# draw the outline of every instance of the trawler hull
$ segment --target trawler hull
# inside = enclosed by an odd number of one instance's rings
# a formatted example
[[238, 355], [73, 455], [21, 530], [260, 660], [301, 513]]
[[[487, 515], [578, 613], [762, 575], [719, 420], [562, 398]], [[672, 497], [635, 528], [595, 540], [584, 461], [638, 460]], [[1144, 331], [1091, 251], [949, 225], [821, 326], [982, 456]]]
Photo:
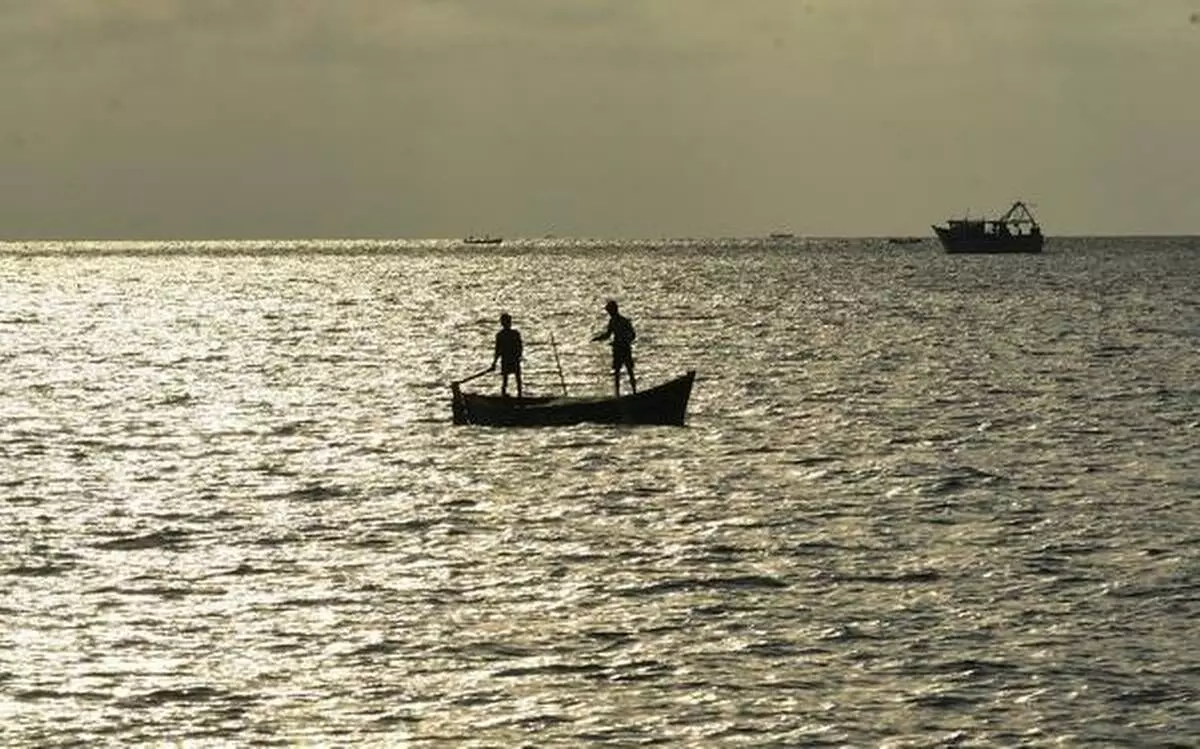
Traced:
[[1044, 238], [1041, 234], [1005, 235], [984, 235], [956, 232], [946, 227], [933, 226], [935, 231], [945, 251], [952, 254], [963, 253], [1041, 253], [1044, 243]]

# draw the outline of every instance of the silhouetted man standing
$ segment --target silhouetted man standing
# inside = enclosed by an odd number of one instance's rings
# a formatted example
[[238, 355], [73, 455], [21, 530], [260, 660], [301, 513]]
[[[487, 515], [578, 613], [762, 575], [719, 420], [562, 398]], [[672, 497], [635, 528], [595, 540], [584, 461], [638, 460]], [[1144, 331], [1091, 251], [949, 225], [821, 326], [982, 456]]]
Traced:
[[490, 369], [495, 370], [498, 361], [501, 366], [502, 382], [501, 395], [507, 396], [508, 379], [510, 374], [514, 375], [516, 384], [518, 398], [522, 397], [521, 361], [523, 352], [523, 344], [521, 336], [518, 330], [512, 327], [512, 317], [507, 313], [501, 313], [500, 318], [501, 330], [496, 333], [494, 356]]
[[637, 393], [632, 352], [632, 344], [637, 335], [630, 320], [619, 313], [617, 301], [609, 300], [604, 307], [609, 315], [609, 321], [605, 330], [593, 337], [593, 342], [612, 338], [612, 366], [615, 394], [620, 396], [620, 372], [623, 366], [627, 371], [632, 392]]

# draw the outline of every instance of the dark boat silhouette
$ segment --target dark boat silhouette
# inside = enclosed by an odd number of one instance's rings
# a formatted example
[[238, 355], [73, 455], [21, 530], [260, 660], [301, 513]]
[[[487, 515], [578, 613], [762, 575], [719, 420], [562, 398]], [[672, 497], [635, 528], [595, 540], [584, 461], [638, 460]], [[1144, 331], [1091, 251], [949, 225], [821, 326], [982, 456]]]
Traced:
[[1016, 201], [1004, 215], [997, 219], [949, 219], [945, 226], [934, 225], [933, 228], [947, 253], [1038, 253], [1042, 251], [1044, 239], [1039, 225], [1024, 202]]
[[462, 240], [464, 244], [481, 245], [497, 245], [502, 243], [503, 239], [502, 237], [493, 237], [489, 235], [479, 236], [471, 235]]
[[564, 426], [582, 423], [680, 426], [684, 425], [687, 407], [696, 372], [692, 370], [682, 376], [648, 389], [616, 397], [569, 397], [565, 396], [511, 397], [464, 392], [457, 382], [451, 384], [453, 424], [472, 425], [505, 427], [520, 426]]

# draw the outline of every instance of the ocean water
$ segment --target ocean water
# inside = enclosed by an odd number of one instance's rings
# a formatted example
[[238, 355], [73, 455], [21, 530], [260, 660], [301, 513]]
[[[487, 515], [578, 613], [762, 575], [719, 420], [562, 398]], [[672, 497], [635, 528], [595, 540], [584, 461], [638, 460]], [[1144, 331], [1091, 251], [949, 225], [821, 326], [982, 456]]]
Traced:
[[[1051, 238], [1043, 256], [946, 256], [933, 245], [799, 238], [794, 240], [522, 241], [475, 249], [451, 241], [0, 244], [0, 742], [12, 747], [181, 746], [704, 746], [789, 747], [1196, 746], [1200, 730], [1200, 238]], [[612, 296], [639, 329], [635, 353], [643, 386], [698, 369], [687, 428], [497, 429], [451, 426], [447, 382], [487, 366], [499, 312], [508, 310], [526, 339], [526, 387], [535, 392], [602, 392], [610, 387], [605, 346], [591, 342]]]

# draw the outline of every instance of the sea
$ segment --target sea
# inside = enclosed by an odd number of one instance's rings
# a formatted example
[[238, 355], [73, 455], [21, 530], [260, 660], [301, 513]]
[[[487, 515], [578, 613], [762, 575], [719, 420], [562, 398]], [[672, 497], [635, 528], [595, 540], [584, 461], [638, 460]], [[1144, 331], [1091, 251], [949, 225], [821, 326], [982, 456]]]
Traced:
[[[482, 247], [451, 241], [3, 242], [0, 251], [0, 742], [2, 747], [1197, 747], [1200, 735], [1200, 237], [1050, 237], [1042, 255], [945, 255], [935, 243], [795, 237], [667, 240], [529, 239]], [[488, 367], [501, 311], [524, 336], [527, 393], [587, 395], [611, 392], [610, 351], [591, 337], [605, 326], [604, 302], [615, 298], [637, 329], [636, 368], [642, 388], [696, 369], [686, 427], [496, 428], [451, 425], [450, 383]], [[463, 387], [495, 393], [500, 377], [487, 374]]]

